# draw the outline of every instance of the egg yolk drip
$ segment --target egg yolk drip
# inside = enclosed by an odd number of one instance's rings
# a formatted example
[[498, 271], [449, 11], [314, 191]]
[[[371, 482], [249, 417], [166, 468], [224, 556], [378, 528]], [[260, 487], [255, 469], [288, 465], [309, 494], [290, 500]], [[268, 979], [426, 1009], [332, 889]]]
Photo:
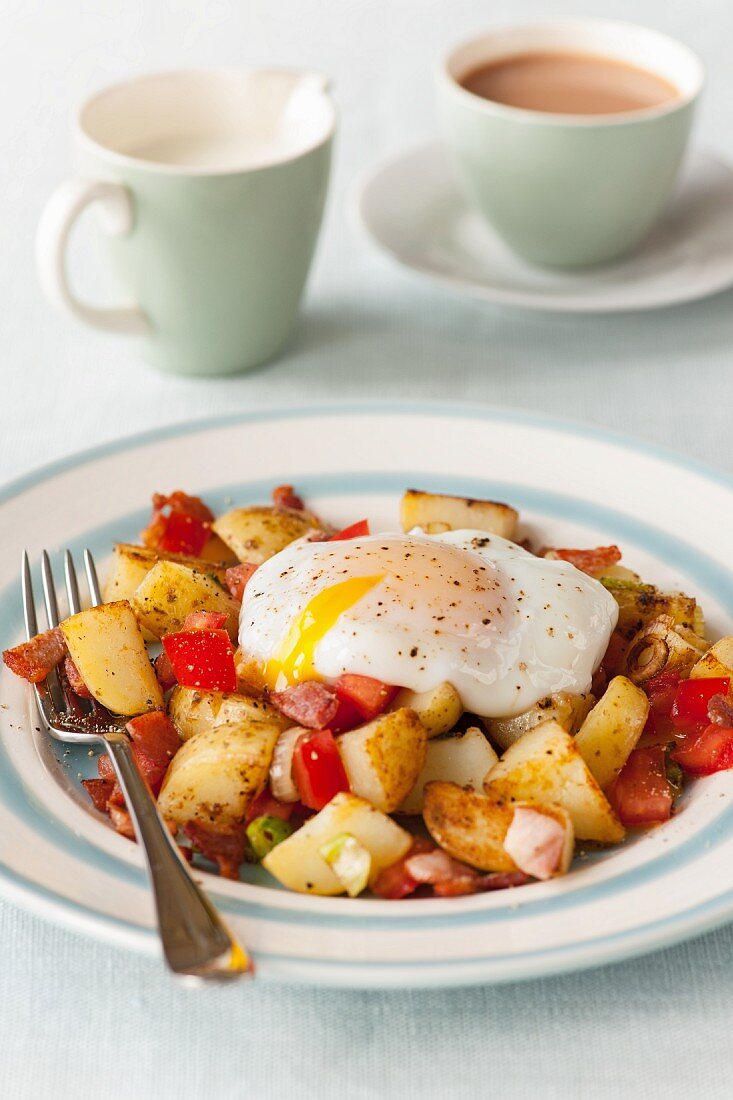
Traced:
[[314, 665], [315, 650], [326, 633], [331, 630], [341, 615], [356, 604], [385, 577], [381, 575], [353, 577], [324, 589], [312, 598], [290, 627], [287, 634], [275, 653], [266, 663], [264, 670], [264, 679], [267, 687], [277, 691], [299, 681], [321, 679]]

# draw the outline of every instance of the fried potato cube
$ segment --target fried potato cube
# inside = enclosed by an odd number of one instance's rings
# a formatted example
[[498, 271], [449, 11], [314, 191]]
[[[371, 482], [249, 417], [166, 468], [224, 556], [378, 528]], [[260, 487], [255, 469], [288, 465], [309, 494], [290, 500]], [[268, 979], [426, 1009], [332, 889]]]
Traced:
[[386, 813], [396, 810], [411, 790], [424, 764], [427, 750], [427, 732], [414, 711], [404, 708], [383, 715], [363, 726], [340, 735], [337, 739], [337, 745], [352, 791]]
[[399, 808], [399, 814], [422, 814], [424, 790], [429, 782], [441, 780], [454, 783], [462, 787], [469, 786], [481, 790], [484, 777], [497, 761], [497, 756], [483, 732], [475, 726], [462, 733], [438, 738], [428, 741], [425, 763], [412, 789]]
[[204, 730], [209, 730], [223, 724], [244, 725], [251, 719], [264, 720], [278, 725], [281, 731], [290, 725], [290, 721], [263, 700], [240, 693], [227, 693], [216, 691], [208, 691], [177, 685], [172, 691], [168, 705], [169, 715], [184, 741]]
[[694, 665], [690, 672], [690, 678], [733, 677], [733, 636], [726, 636], [717, 641]]
[[218, 518], [213, 525], [213, 530], [233, 552], [240, 561], [258, 565], [273, 556], [295, 540], [308, 534], [319, 527], [318, 521], [311, 513], [287, 508], [267, 506], [254, 506], [234, 509]]
[[408, 689], [403, 689], [398, 692], [391, 709], [395, 710], [405, 708], [413, 710], [418, 716], [426, 730], [429, 738], [437, 737], [452, 730], [463, 714], [463, 707], [460, 696], [454, 687], [449, 682], [444, 682], [431, 690], [419, 693]]
[[403, 530], [408, 531], [417, 526], [427, 530], [444, 530], [473, 529], [511, 539], [515, 538], [518, 514], [515, 509], [503, 503], [407, 489], [402, 498], [400, 511]]
[[372, 883], [380, 871], [401, 859], [412, 845], [412, 836], [387, 816], [365, 800], [353, 794], [344, 792], [336, 795], [324, 808], [287, 839], [272, 849], [262, 861], [263, 865], [281, 884], [294, 891], [324, 896], [331, 896], [344, 893], [345, 887], [321, 854], [321, 849], [329, 842], [342, 835], [353, 836], [371, 855], [371, 866], [369, 879]]
[[492, 738], [505, 750], [529, 730], [543, 722], [552, 719], [556, 721], [570, 733], [576, 733], [594, 702], [594, 695], [558, 692], [541, 700], [532, 707], [518, 715], [508, 718], [486, 719], [485, 724]]
[[233, 641], [238, 635], [240, 603], [212, 577], [172, 561], [158, 561], [144, 578], [132, 597], [132, 605], [140, 623], [156, 638], [181, 630], [188, 614], [197, 610], [224, 612], [228, 616], [225, 627]]
[[508, 801], [530, 801], [556, 804], [568, 810], [577, 838], [615, 844], [624, 838], [624, 829], [577, 748], [573, 737], [553, 720], [543, 723], [526, 733], [507, 750], [484, 780], [485, 793], [498, 800]]
[[603, 696], [587, 716], [575, 738], [577, 748], [600, 787], [605, 790], [620, 771], [637, 743], [645, 726], [649, 710], [649, 700], [645, 693], [624, 676], [617, 676], [611, 680]]
[[118, 601], [93, 607], [67, 618], [60, 626], [72, 659], [86, 685], [96, 699], [113, 713], [127, 716], [140, 714], [163, 706], [163, 695], [149, 658], [138, 622], [128, 601]]

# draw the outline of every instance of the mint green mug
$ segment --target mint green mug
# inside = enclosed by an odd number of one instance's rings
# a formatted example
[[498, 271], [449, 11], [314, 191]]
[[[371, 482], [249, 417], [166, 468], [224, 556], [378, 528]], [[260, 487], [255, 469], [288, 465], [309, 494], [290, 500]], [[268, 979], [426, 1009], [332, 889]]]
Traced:
[[[630, 24], [608, 21], [580, 20], [490, 31], [452, 50], [438, 69], [437, 84], [439, 119], [443, 140], [466, 195], [502, 239], [519, 255], [541, 266], [576, 267], [610, 261], [634, 248], [645, 236], [661, 214], [675, 184], [687, 144], [696, 103], [703, 84], [703, 66], [689, 49], [663, 34]], [[516, 108], [490, 101], [465, 89], [460, 82], [477, 67], [500, 59], [534, 52], [592, 54], [649, 70], [675, 85], [679, 94], [659, 107], [607, 115], [564, 115]]]
[[[278, 354], [293, 327], [319, 232], [326, 195], [336, 117], [325, 79], [318, 74], [279, 70], [225, 69], [156, 74], [108, 88], [87, 101], [76, 116], [74, 135], [79, 176], [62, 185], [50, 199], [40, 221], [37, 239], [37, 266], [42, 286], [52, 303], [83, 322], [105, 331], [139, 336], [145, 358], [160, 370], [189, 375], [229, 374], [257, 366]], [[66, 241], [79, 214], [89, 205], [96, 205], [103, 253], [127, 301], [107, 310], [86, 304], [75, 297], [66, 274]]]

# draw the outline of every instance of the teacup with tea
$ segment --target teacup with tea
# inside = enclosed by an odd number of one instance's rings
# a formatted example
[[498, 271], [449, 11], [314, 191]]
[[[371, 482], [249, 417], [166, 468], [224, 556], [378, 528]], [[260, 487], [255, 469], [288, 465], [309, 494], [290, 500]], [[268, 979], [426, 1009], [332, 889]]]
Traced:
[[614, 259], [638, 245], [660, 215], [678, 177], [703, 79], [702, 64], [688, 48], [659, 33], [632, 25], [604, 21], [579, 21], [497, 31], [477, 38], [452, 51], [438, 73], [438, 102], [442, 135], [467, 194], [498, 234], [521, 256], [540, 265], [567, 267], [590, 265]]

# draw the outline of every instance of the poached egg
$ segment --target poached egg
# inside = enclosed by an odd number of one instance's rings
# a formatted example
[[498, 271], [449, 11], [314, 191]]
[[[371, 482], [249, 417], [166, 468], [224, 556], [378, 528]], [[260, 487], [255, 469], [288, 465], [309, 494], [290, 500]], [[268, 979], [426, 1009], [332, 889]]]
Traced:
[[344, 541], [318, 542], [299, 539], [261, 565], [246, 585], [241, 612], [239, 638], [243, 653], [260, 664], [266, 686], [275, 691], [310, 678], [330, 682], [345, 673], [356, 673], [421, 692], [448, 680], [458, 692], [466, 710], [486, 718], [517, 715], [554, 691], [587, 692], [618, 618], [617, 602], [600, 583], [565, 561], [539, 558], [504, 538], [467, 529], [429, 536], [418, 529], [407, 534], [375, 534]]

